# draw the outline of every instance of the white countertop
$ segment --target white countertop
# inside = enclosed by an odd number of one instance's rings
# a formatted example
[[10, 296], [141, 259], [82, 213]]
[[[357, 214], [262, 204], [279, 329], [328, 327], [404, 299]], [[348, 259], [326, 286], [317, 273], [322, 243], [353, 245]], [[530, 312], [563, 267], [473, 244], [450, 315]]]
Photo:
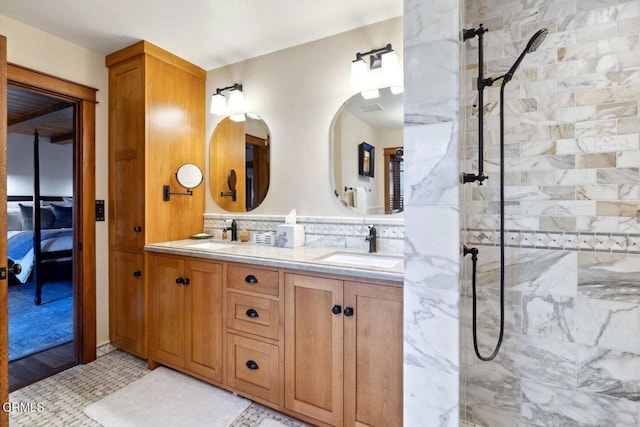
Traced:
[[[339, 248], [313, 247], [284, 248], [271, 246], [259, 245], [248, 242], [235, 242], [215, 240], [196, 240], [191, 239], [150, 244], [145, 246], [145, 250], [152, 252], [181, 255], [233, 262], [248, 263], [258, 265], [341, 275], [360, 278], [386, 280], [403, 282], [404, 262], [401, 254], [379, 253], [367, 255], [367, 252]], [[355, 265], [324, 261], [322, 258], [338, 252], [344, 254], [350, 254], [365, 255], [373, 257], [399, 257], [399, 263], [391, 268], [380, 267], [372, 265]], [[205, 249], [196, 246], [205, 242], [222, 243], [221, 248]]]

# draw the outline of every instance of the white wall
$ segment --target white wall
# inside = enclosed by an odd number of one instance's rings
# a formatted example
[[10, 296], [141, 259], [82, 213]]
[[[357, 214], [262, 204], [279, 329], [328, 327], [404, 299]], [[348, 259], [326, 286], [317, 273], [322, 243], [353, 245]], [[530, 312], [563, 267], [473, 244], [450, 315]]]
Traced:
[[[40, 137], [39, 151], [40, 157], [40, 194], [46, 196], [65, 196], [69, 197], [73, 195], [73, 144], [50, 144], [50, 138]], [[7, 195], [33, 195], [33, 188], [34, 161], [33, 154], [33, 136], [10, 133], [7, 138]]]
[[[262, 116], [271, 131], [272, 140], [271, 157], [271, 177], [269, 191], [265, 200], [252, 214], [286, 214], [294, 207], [300, 215], [329, 216], [357, 216], [341, 205], [333, 194], [330, 163], [330, 131], [332, 120], [342, 104], [356, 92], [350, 85], [350, 65], [356, 53], [384, 46], [390, 42], [402, 61], [403, 42], [402, 17], [392, 19], [306, 44], [283, 50], [228, 66], [208, 71], [207, 92], [209, 96], [219, 87], [225, 87], [237, 82], [242, 83], [248, 109]], [[222, 117], [207, 115], [207, 145], [215, 127]], [[224, 212], [207, 192], [206, 211], [212, 213]]]
[[[90, 51], [0, 15], [0, 34], [7, 37], [8, 62], [13, 63], [98, 89], [97, 95], [96, 118], [96, 198], [106, 200], [108, 196], [108, 125], [107, 121], [108, 105], [108, 72], [104, 64], [104, 56]], [[97, 344], [108, 342], [108, 264], [107, 260], [108, 240], [108, 222], [97, 222], [96, 227], [97, 311]]]
[[[269, 127], [272, 137], [272, 171], [270, 188], [266, 200], [251, 214], [285, 214], [295, 207], [300, 215], [357, 216], [339, 204], [332, 191], [329, 157], [329, 135], [332, 119], [344, 101], [355, 93], [349, 82], [350, 64], [358, 51], [364, 51], [391, 43], [402, 61], [403, 43], [402, 16], [394, 19], [303, 45], [283, 50], [208, 72], [207, 93], [212, 94], [216, 89], [240, 81], [244, 86], [246, 101], [252, 111], [261, 115]], [[0, 33], [8, 38], [8, 61], [98, 89], [96, 112], [96, 199], [108, 199], [108, 71], [104, 65], [104, 56], [90, 51], [0, 15]], [[108, 222], [98, 222], [96, 226], [97, 307], [97, 344], [108, 342]], [[217, 123], [222, 117], [207, 115], [206, 145], [208, 150], [209, 140]], [[206, 212], [224, 212], [214, 202], [211, 195], [207, 193]]]

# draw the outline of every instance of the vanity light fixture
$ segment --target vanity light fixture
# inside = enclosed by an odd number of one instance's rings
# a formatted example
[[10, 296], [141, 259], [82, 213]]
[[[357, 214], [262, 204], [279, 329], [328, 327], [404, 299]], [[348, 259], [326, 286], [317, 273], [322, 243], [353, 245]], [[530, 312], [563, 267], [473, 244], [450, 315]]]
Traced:
[[[366, 52], [356, 52], [356, 58], [351, 65], [351, 84], [360, 89], [364, 99], [371, 99], [379, 97], [378, 87], [386, 86], [387, 84], [374, 83], [372, 76], [368, 70], [381, 69], [384, 80], [394, 80], [398, 71], [398, 57], [390, 43], [383, 47], [371, 50]], [[365, 56], [369, 56], [369, 66], [365, 60]]]
[[[245, 121], [245, 104], [243, 90], [243, 86], [237, 82], [232, 85], [227, 87], [216, 89], [216, 93], [212, 95], [211, 102], [210, 113], [223, 116], [229, 114], [231, 120], [238, 121]], [[229, 92], [229, 98], [228, 102], [223, 94], [224, 90]]]

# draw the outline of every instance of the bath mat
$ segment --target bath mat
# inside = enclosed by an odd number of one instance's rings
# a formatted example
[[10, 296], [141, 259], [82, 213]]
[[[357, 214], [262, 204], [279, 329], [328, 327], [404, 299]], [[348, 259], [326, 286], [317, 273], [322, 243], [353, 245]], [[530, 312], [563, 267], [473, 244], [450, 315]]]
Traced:
[[139, 379], [99, 401], [88, 406], [83, 410], [87, 416], [105, 427], [163, 427], [188, 426], [227, 427], [250, 405], [251, 401], [237, 396], [204, 382], [164, 367], [158, 368]]

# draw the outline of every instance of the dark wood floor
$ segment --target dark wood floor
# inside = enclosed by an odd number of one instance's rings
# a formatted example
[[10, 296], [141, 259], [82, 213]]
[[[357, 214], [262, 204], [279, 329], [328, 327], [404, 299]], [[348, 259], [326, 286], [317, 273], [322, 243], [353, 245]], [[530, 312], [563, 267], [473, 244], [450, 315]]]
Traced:
[[10, 385], [9, 390], [11, 392], [67, 369], [77, 364], [73, 341], [14, 361], [9, 363], [9, 381]]

